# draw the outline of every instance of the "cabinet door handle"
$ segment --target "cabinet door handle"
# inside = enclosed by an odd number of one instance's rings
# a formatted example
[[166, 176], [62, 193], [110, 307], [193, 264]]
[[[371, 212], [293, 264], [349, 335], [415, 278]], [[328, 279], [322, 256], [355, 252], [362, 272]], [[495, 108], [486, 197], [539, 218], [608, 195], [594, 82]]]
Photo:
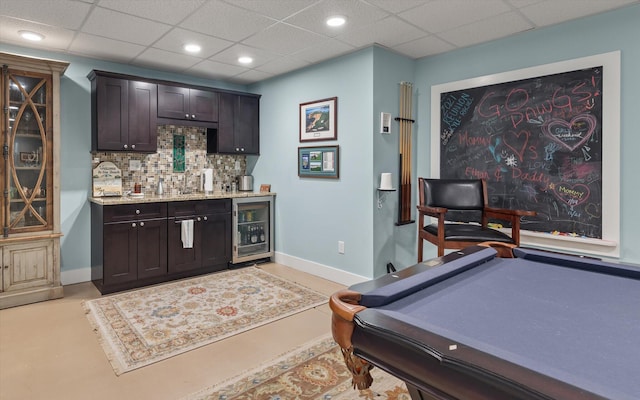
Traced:
[[127, 143], [126, 145], [125, 143], [123, 147], [125, 148], [123, 149], [125, 149], [129, 148], [128, 147]]
[[136, 209], [135, 213], [138, 214], [140, 214], [140, 210], [138, 209]]
[[131, 226], [134, 228], [136, 227], [136, 223], [134, 221], [134, 224], [133, 222]]
[[185, 114], [185, 118], [188, 119], [189, 119], [189, 114]]
[[135, 149], [135, 144], [131, 145], [131, 148], [134, 149]]
[[196, 118], [195, 114], [192, 114], [191, 117], [192, 119], [196, 119]]
[[206, 217], [205, 215], [203, 218], [204, 221], [207, 221], [208, 219], [207, 215]]
[[140, 227], [143, 227], [144, 226], [144, 222], [140, 222]]
[[241, 150], [238, 148], [235, 149], [237, 153], [239, 151]]
[[197, 217], [197, 220], [198, 222], [201, 221], [201, 217]]

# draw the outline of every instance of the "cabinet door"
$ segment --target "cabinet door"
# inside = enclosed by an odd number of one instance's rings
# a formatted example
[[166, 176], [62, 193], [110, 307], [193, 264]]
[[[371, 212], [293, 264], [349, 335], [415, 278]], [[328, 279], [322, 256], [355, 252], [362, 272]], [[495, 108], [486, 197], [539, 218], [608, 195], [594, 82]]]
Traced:
[[45, 240], [4, 246], [1, 250], [4, 269], [2, 273], [3, 281], [3, 290], [6, 292], [26, 289], [53, 284], [54, 279], [53, 274], [53, 240]]
[[105, 224], [103, 229], [103, 247], [104, 251], [103, 274], [103, 281], [105, 286], [135, 281], [137, 278], [137, 222], [124, 222], [122, 223]]
[[96, 116], [93, 123], [97, 125], [94, 129], [95, 133], [94, 142], [97, 147], [96, 150], [108, 151], [109, 150], [123, 150], [124, 145], [128, 143], [129, 115], [129, 98], [128, 91], [129, 85], [127, 80], [103, 77], [97, 77], [95, 83], [95, 112]]
[[129, 150], [147, 152], [153, 152], [157, 150], [157, 85], [145, 82], [129, 81], [129, 109], [128, 142]]
[[202, 226], [202, 262], [204, 267], [220, 265], [221, 269], [225, 269], [229, 261], [231, 261], [231, 250], [232, 246], [231, 241], [232, 230], [231, 225], [231, 213], [225, 213], [223, 214], [211, 214], [203, 217]]
[[235, 142], [235, 137], [234, 133], [235, 125], [234, 121], [235, 117], [235, 105], [237, 101], [237, 95], [226, 93], [219, 93], [219, 108], [218, 131], [218, 153], [236, 153]]
[[252, 96], [247, 96], [225, 93], [220, 93], [219, 102], [218, 145], [218, 153], [246, 154], [259, 154], [259, 98]]
[[195, 89], [190, 89], [189, 106], [190, 113], [189, 118], [193, 120], [213, 122], [218, 121], [218, 93], [214, 92]]
[[138, 222], [137, 231], [137, 278], [141, 279], [150, 277], [167, 275], [167, 219], [160, 220], [147, 220]]
[[183, 272], [200, 268], [202, 264], [201, 233], [201, 224], [194, 216], [193, 233], [193, 244], [192, 248], [184, 248], [181, 238], [181, 220], [170, 218], [168, 222], [168, 241], [167, 245], [168, 251], [168, 271], [170, 274]]
[[176, 119], [189, 119], [189, 88], [166, 85], [158, 85], [158, 117]]
[[259, 154], [259, 98], [247, 96], [239, 96], [237, 106], [237, 111], [235, 117], [235, 143], [237, 148], [240, 148], [242, 153], [249, 154]]

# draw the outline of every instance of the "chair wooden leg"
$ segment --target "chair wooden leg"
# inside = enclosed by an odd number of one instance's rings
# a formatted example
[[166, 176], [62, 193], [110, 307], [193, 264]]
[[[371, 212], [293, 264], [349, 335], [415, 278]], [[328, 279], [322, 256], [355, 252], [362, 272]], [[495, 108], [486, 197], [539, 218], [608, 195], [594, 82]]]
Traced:
[[418, 237], [418, 263], [423, 261], [423, 239], [420, 237]]

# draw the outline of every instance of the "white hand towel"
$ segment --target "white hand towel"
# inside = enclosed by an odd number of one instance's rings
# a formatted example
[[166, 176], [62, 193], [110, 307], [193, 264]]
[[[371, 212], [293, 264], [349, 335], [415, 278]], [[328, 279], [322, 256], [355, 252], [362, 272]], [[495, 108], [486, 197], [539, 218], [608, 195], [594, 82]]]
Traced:
[[181, 220], [181, 239], [183, 244], [183, 248], [193, 248], [193, 234], [194, 220]]

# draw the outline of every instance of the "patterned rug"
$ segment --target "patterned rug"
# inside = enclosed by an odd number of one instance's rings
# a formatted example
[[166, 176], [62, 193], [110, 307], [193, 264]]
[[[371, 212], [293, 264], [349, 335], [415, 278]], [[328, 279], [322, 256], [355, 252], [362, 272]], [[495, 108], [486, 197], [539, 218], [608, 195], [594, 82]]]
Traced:
[[183, 400], [327, 400], [351, 400], [355, 399], [380, 400], [411, 400], [403, 382], [379, 369], [375, 368], [371, 371], [374, 380], [371, 388], [359, 391], [351, 387], [351, 375], [345, 366], [340, 350], [331, 337], [327, 335], [317, 339], [285, 354], [267, 364], [232, 379], [202, 390], [187, 397]]
[[326, 303], [328, 297], [254, 267], [247, 267], [169, 283], [83, 302], [88, 318], [98, 335], [101, 344], [116, 374], [121, 374], [159, 361]]

